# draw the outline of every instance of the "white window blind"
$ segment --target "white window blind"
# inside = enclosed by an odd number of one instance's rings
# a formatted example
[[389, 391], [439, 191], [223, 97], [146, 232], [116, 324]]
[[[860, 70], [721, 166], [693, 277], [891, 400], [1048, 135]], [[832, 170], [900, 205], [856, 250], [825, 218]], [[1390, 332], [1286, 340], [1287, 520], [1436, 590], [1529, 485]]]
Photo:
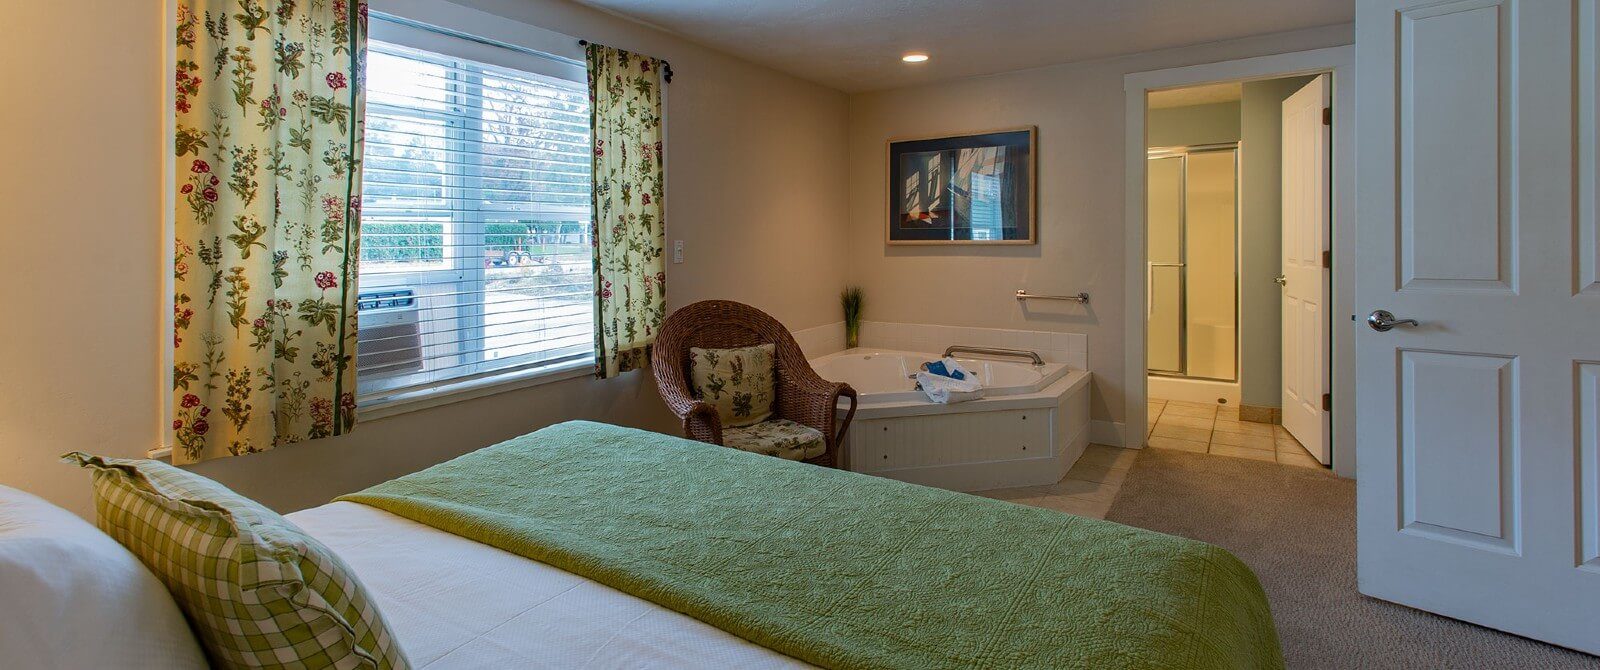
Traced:
[[[524, 369], [593, 359], [592, 251], [589, 230], [591, 183], [589, 113], [586, 83], [373, 39], [369, 43], [361, 236], [358, 374], [360, 395], [369, 399]], [[443, 44], [460, 39], [434, 35]]]

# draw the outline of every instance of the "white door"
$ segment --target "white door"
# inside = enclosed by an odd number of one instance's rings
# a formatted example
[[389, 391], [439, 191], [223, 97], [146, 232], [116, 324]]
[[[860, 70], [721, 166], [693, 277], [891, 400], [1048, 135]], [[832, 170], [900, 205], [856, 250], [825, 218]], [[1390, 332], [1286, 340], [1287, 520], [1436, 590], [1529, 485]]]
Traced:
[[[1595, 211], [1595, 104], [1597, 26], [1594, 0], [1361, 0], [1357, 6], [1357, 273], [1356, 330], [1359, 590], [1368, 595], [1593, 653], [1600, 653], [1600, 486], [1600, 283]], [[1419, 321], [1380, 332], [1365, 322], [1376, 309]]]
[[1330, 463], [1329, 414], [1324, 405], [1324, 395], [1329, 389], [1329, 341], [1328, 319], [1329, 272], [1323, 256], [1330, 247], [1330, 163], [1331, 129], [1324, 121], [1330, 101], [1329, 75], [1320, 75], [1282, 102], [1282, 278], [1282, 341], [1282, 424], [1322, 464]]

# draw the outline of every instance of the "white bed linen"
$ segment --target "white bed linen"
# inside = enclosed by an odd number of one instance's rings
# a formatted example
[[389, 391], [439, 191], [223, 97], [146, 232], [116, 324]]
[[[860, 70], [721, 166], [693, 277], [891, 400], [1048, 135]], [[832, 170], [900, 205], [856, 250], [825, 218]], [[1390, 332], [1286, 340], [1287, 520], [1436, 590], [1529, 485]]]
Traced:
[[201, 670], [207, 667], [203, 651], [171, 594], [135, 555], [108, 535], [71, 512], [22, 491], [0, 485], [0, 669], [65, 670], [112, 668], [127, 670]]
[[337, 502], [286, 516], [334, 551], [349, 564], [372, 595], [414, 667], [438, 670], [466, 668], [810, 668], [809, 664], [754, 644], [692, 618], [562, 570], [357, 503]]

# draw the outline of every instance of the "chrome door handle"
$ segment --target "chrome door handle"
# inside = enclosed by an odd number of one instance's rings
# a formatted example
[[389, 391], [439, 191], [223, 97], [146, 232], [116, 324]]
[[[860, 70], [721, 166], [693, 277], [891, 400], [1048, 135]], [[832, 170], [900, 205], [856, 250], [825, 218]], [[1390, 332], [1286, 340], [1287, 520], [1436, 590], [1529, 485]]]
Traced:
[[1278, 274], [1272, 281], [1277, 284], [1281, 286], [1286, 286], [1287, 281], [1285, 274]]
[[1420, 323], [1415, 319], [1398, 319], [1391, 313], [1382, 309], [1371, 312], [1367, 320], [1368, 325], [1374, 330], [1380, 332], [1387, 332], [1398, 326], [1403, 325], [1415, 327]]

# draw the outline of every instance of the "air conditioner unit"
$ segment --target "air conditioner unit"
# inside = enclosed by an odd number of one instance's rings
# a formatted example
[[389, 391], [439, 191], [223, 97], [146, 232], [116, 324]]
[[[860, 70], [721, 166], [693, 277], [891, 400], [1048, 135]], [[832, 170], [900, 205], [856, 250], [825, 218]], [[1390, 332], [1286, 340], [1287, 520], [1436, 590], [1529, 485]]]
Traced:
[[415, 292], [411, 289], [385, 289], [359, 293], [358, 298], [358, 345], [357, 366], [359, 374], [377, 377], [388, 377], [420, 371], [424, 368], [421, 333]]

